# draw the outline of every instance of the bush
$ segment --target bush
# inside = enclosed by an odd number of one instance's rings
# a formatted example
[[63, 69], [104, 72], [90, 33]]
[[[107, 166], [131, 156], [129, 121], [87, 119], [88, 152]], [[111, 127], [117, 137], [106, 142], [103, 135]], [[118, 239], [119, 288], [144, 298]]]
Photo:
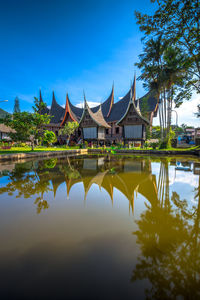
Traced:
[[167, 149], [168, 147], [168, 143], [167, 139], [165, 140], [160, 142], [159, 145], [159, 149]]
[[50, 146], [51, 144], [56, 142], [57, 140], [57, 138], [54, 132], [53, 131], [45, 130], [44, 132], [43, 141], [45, 145]]
[[155, 150], [159, 145], [159, 143], [157, 142], [153, 142], [148, 145]]
[[88, 146], [88, 142], [86, 141], [84, 142], [86, 149]]

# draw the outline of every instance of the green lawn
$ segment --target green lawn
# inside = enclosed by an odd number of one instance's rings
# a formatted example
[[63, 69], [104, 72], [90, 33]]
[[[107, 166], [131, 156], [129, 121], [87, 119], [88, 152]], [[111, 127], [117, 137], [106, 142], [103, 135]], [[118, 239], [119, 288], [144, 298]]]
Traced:
[[[25, 153], [37, 152], [48, 151], [66, 151], [70, 150], [79, 149], [79, 146], [75, 146], [66, 148], [66, 146], [49, 147], [45, 147], [39, 146], [41, 147], [35, 147], [34, 151], [31, 150], [31, 147], [13, 147], [10, 149], [4, 149], [6, 150], [0, 149], [0, 155], [3, 154]], [[159, 154], [159, 151], [187, 151], [200, 149], [199, 145], [194, 147], [184, 149], [180, 148], [159, 149], [156, 149], [156, 150]], [[122, 148], [118, 150], [153, 150], [152, 148], [140, 149], [142, 148]], [[115, 149], [114, 147], [112, 148], [106, 147], [108, 148], [105, 148], [109, 153], [111, 149], [112, 150], [114, 151], [119, 149], [116, 147]], [[101, 147], [97, 148], [92, 148], [95, 149], [104, 150], [104, 149], [104, 147]]]
[[6, 154], [23, 153], [40, 152], [45, 151], [65, 151], [74, 149], [78, 149], [78, 147], [72, 147], [67, 148], [63, 146], [64, 147], [35, 147], [34, 151], [31, 150], [31, 147], [11, 147], [11, 149], [0, 149], [0, 154]]

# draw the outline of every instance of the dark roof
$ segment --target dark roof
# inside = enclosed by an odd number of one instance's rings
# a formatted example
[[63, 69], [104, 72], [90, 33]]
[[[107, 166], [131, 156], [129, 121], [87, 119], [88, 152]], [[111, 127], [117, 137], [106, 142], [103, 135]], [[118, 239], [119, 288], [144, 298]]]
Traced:
[[68, 104], [69, 102], [69, 106], [73, 114], [76, 115], [76, 116], [79, 121], [81, 117], [83, 112], [83, 108], [80, 108], [73, 105], [70, 101], [69, 99]]
[[79, 120], [76, 115], [75, 115], [71, 109], [70, 105], [69, 104], [69, 98], [67, 93], [66, 98], [65, 113], [65, 114], [60, 125], [62, 126], [66, 121], [67, 119], [68, 114], [69, 114], [72, 120], [76, 122], [80, 121]]
[[148, 120], [144, 117], [142, 115], [139, 106], [137, 109], [136, 104], [136, 100], [135, 102], [136, 96], [136, 76], [135, 76], [133, 85], [131, 87], [129, 95], [130, 95], [129, 102], [127, 108], [125, 112], [122, 116], [118, 121], [116, 124], [117, 124], [117, 125], [121, 123], [121, 122], [127, 115], [130, 110], [131, 106], [133, 106], [133, 108], [138, 117], [146, 123], [149, 124], [149, 120]]
[[51, 119], [51, 123], [60, 123], [62, 119], [63, 118], [65, 113], [65, 109], [59, 105], [56, 101], [55, 96], [53, 91], [52, 105], [51, 103], [51, 106], [49, 114], [54, 117]]
[[157, 106], [157, 102], [156, 93], [152, 91], [149, 92], [139, 99], [139, 103], [140, 109], [141, 111], [142, 109], [143, 104], [145, 107], [145, 102], [147, 102], [147, 111], [150, 112], [154, 112], [156, 110]]
[[85, 99], [85, 106], [83, 114], [80, 121], [81, 122], [84, 117], [85, 111], [87, 110], [90, 116], [97, 125], [102, 127], [109, 128], [110, 128], [110, 125], [106, 122], [102, 113], [101, 104], [99, 107], [98, 111], [94, 112], [96, 113], [92, 112], [92, 111], [89, 107]]
[[[125, 97], [124, 97], [119, 101], [113, 104], [111, 111], [111, 113], [109, 117], [104, 119], [108, 122], [112, 122], [120, 120], [125, 113], [129, 104], [130, 94], [130, 89], [129, 91]], [[147, 112], [152, 112], [156, 111], [157, 107], [157, 100], [154, 92], [149, 92], [146, 94], [141, 98], [139, 98], [139, 105], [141, 112], [143, 109], [143, 105], [146, 106], [146, 99], [147, 101]], [[137, 108], [137, 102], [138, 100], [135, 101], [135, 105]]]
[[[103, 102], [101, 106], [102, 112], [104, 117], [106, 117], [110, 114], [112, 106], [113, 106], [114, 100], [114, 87], [113, 85], [112, 90], [109, 96], [106, 101]], [[93, 113], [94, 111], [94, 113], [98, 111], [100, 107], [100, 105], [97, 106], [92, 108], [91, 109]]]
[[[97, 113], [101, 107], [102, 114], [106, 122], [114, 122], [120, 120], [125, 113], [129, 104], [131, 88], [128, 92], [122, 99], [115, 103], [114, 102], [114, 86], [109, 96], [106, 101], [104, 101], [102, 105], [98, 105], [90, 109], [92, 113]], [[151, 91], [147, 93], [139, 99], [139, 103], [140, 109], [142, 112], [144, 105], [148, 112], [154, 112], [154, 117], [156, 113], [158, 105], [157, 104], [157, 99], [155, 93]], [[52, 105], [50, 109], [46, 108], [42, 113], [47, 113], [54, 116], [51, 120], [51, 123], [60, 123], [63, 119], [65, 115], [66, 110], [56, 102], [55, 96], [53, 91]], [[79, 122], [82, 116], [84, 109], [75, 106], [71, 103], [69, 99], [68, 100], [69, 108], [72, 116]], [[134, 86], [135, 84], [135, 80], [132, 86], [133, 94], [135, 90]], [[41, 90], [40, 92], [40, 100], [42, 101]], [[137, 99], [135, 102], [137, 108]]]
[[105, 118], [107, 122], [111, 122], [115, 121], [120, 120], [125, 113], [129, 104], [130, 98], [130, 96], [131, 88], [128, 92], [122, 99], [117, 102], [113, 104], [109, 117]]
[[[42, 109], [40, 113], [42, 114], [46, 114], [44, 113], [49, 114], [50, 111], [47, 107], [46, 105], [46, 107]], [[41, 92], [41, 89], [40, 91], [39, 98], [39, 102], [42, 103], [44, 103]]]

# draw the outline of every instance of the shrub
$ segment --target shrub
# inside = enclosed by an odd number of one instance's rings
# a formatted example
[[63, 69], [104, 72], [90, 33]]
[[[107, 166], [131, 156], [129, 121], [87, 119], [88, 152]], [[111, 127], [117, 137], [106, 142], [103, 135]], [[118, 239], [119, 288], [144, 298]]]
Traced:
[[151, 144], [150, 142], [150, 147], [151, 147], [155, 150], [159, 145], [159, 143], [157, 142], [152, 142]]
[[168, 147], [168, 142], [166, 138], [165, 140], [161, 141], [160, 141], [159, 145], [159, 149], [167, 149]]
[[57, 138], [54, 132], [53, 131], [45, 130], [43, 140], [44, 144], [47, 144], [45, 145], [50, 146], [50, 144], [55, 143], [57, 140]]

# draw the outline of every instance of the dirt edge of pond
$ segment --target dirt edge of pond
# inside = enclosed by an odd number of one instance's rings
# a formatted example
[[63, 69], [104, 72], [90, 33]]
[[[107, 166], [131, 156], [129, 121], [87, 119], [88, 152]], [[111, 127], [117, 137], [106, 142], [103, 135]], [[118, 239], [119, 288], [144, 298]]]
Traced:
[[[9, 161], [17, 161], [22, 159], [35, 158], [46, 158], [58, 156], [74, 155], [91, 154], [104, 154], [108, 153], [104, 150], [98, 149], [73, 149], [75, 150], [57, 151], [48, 151], [40, 152], [22, 153], [18, 153], [4, 154], [0, 155], [0, 162]], [[186, 151], [176, 150], [178, 151], [172, 150], [174, 151], [166, 150], [165, 151], [159, 150], [131, 150], [127, 149], [127, 150], [118, 149], [114, 151], [117, 154], [133, 154], [137, 155], [140, 154], [144, 155], [169, 156], [174, 155], [195, 156], [199, 156], [200, 158], [200, 150], [190, 150]]]

